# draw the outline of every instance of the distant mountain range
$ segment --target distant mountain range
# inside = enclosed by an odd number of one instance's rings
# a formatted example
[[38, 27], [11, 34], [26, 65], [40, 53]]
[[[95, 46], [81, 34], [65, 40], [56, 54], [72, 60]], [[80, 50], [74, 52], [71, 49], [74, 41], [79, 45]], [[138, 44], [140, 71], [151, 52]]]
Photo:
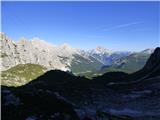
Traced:
[[160, 48], [156, 48], [147, 61], [143, 68], [134, 73], [129, 74], [122, 72], [110, 72], [106, 73], [101, 76], [96, 77], [91, 80], [84, 77], [73, 76], [73, 74], [58, 70], [52, 70], [47, 72], [36, 79], [32, 81], [25, 85], [18, 87], [12, 87], [2, 86], [2, 119], [11, 120], [14, 118], [18, 118], [20, 120], [28, 120], [33, 119], [44, 120], [48, 119], [59, 120], [109, 120], [160, 120]]
[[[120, 71], [130, 73], [134, 72], [142, 68], [146, 62], [150, 55], [154, 50], [155, 49], [147, 49], [143, 51], [139, 52], [123, 51], [112, 51], [102, 47], [98, 47], [94, 49], [90, 50], [84, 50], [73, 48], [67, 44], [65, 44], [58, 46], [50, 44], [44, 41], [37, 38], [34, 38], [31, 40], [22, 39], [18, 41], [13, 41], [13, 40], [9, 38], [3, 33], [1, 33], [0, 36], [1, 52], [0, 50], [1, 55], [0, 59], [2, 60], [1, 71], [2, 71], [3, 79], [8, 79], [9, 76], [16, 76], [10, 72], [14, 69], [16, 72], [17, 68], [19, 72], [23, 72], [25, 71], [26, 67], [32, 66], [39, 66], [41, 69], [42, 67], [41, 71], [45, 71], [59, 69], [57, 70], [67, 71], [71, 72], [76, 75], [84, 75], [90, 77], [100, 75], [106, 72], [115, 71]], [[17, 76], [14, 78], [20, 78], [21, 78], [21, 76]], [[29, 80], [34, 78], [36, 77], [30, 78], [26, 80]], [[24, 78], [26, 78], [27, 77], [22, 77], [25, 82]], [[41, 74], [37, 74], [37, 78], [39, 75]], [[19, 69], [23, 70], [19, 71]]]

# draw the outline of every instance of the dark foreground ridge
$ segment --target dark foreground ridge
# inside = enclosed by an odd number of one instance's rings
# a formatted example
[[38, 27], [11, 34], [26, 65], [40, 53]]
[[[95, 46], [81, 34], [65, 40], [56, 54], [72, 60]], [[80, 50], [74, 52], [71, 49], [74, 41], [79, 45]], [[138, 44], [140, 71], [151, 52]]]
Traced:
[[153, 54], [151, 55], [146, 64], [142, 69], [132, 74], [128, 74], [121, 72], [110, 72], [98, 77], [96, 77], [91, 80], [84, 77], [77, 77], [69, 73], [64, 72], [57, 70], [48, 72], [38, 78], [23, 86], [15, 88], [11, 87], [2, 86], [2, 120], [62, 120], [160, 120], [160, 48], [156, 48]]

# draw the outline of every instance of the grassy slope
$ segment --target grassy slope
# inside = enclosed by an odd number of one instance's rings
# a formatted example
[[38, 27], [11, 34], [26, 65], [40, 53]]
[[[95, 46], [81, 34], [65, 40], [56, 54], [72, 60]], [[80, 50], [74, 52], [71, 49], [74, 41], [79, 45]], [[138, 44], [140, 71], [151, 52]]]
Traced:
[[45, 70], [45, 68], [39, 65], [33, 64], [20, 64], [16, 66], [9, 69], [5, 71], [2, 71], [1, 74], [1, 83], [2, 85], [13, 86], [17, 86], [22, 85], [32, 80], [37, 78], [39, 76], [43, 74], [44, 74]]

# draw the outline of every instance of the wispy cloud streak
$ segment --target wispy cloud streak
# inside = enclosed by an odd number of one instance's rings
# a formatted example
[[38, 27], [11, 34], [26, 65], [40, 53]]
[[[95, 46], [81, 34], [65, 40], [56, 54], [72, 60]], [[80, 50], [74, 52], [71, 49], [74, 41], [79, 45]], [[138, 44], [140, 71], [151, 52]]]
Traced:
[[108, 31], [122, 28], [131, 27], [131, 26], [141, 24], [143, 22], [134, 22], [130, 23], [122, 24], [108, 28], [104, 28], [104, 31]]

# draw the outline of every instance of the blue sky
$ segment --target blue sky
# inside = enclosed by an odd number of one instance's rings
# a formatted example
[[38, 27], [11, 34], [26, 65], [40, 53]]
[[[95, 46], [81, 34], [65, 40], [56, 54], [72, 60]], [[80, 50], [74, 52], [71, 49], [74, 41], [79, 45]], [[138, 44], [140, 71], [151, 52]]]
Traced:
[[128, 2], [130, 1], [122, 2], [84, 2], [37, 2], [29, 1], [27, 2], [2, 2], [1, 10], [2, 18], [2, 32], [5, 32], [11, 39], [17, 40], [23, 37], [30, 39], [33, 37], [38, 37], [51, 43], [59, 45], [60, 44], [67, 43], [76, 48], [87, 49], [96, 48], [94, 47], [101, 46], [115, 50], [142, 50], [146, 48], [153, 48], [158, 46], [160, 40], [159, 35], [159, 30], [160, 2]]

